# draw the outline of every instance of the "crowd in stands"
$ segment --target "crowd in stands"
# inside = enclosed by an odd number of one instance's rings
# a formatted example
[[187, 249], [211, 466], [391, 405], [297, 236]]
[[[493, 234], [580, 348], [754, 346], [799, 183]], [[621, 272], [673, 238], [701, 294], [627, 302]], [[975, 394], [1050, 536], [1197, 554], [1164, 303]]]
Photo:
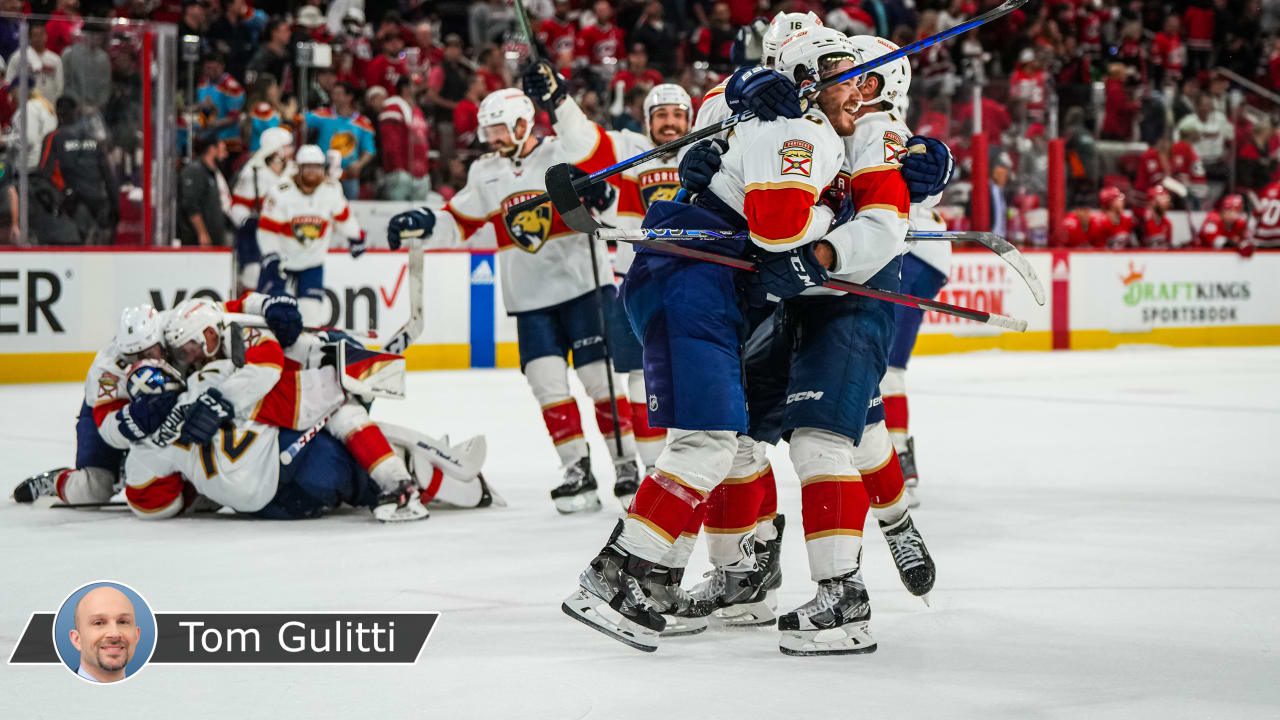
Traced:
[[[17, 240], [13, 171], [20, 163], [34, 179], [32, 212], [50, 204], [67, 225], [32, 232], [45, 242], [121, 242], [129, 203], [105, 201], [138, 186], [141, 136], [140, 25], [85, 22], [84, 17], [157, 21], [178, 25], [176, 158], [206, 165], [219, 188], [229, 186], [268, 128], [283, 126], [326, 150], [350, 199], [422, 201], [435, 192], [447, 199], [465, 182], [468, 163], [485, 149], [477, 136], [477, 108], [485, 94], [512, 84], [528, 51], [509, 0], [371, 2], [236, 0], [0, 0], [0, 55], [8, 84], [0, 103], [7, 155], [0, 185], [0, 242]], [[1245, 215], [1262, 213], [1280, 161], [1280, 0], [1144, 2], [1112, 0], [1034, 0], [1007, 18], [912, 56], [914, 76], [907, 122], [917, 132], [946, 140], [957, 158], [957, 179], [944, 202], [962, 219], [975, 187], [990, 190], [994, 229], [1022, 243], [1059, 245], [1158, 246], [1147, 229], [1161, 207], [1219, 212], [1226, 198], [1240, 199]], [[740, 26], [781, 11], [814, 13], [848, 34], [874, 33], [905, 46], [998, 5], [1000, 0], [531, 0], [526, 4], [539, 40], [585, 111], [604, 126], [640, 130], [644, 93], [660, 81], [679, 82], [696, 100], [733, 70], [731, 50]], [[1068, 227], [1035, 235], [1027, 218], [1047, 205], [1049, 141], [1064, 138]], [[26, 13], [29, 38], [27, 107], [17, 108], [18, 29]], [[99, 141], [95, 153], [57, 159], [48, 149], [57, 134]], [[987, 137], [989, 178], [973, 179], [970, 139], [978, 131]], [[25, 118], [25, 138], [16, 135], [20, 109]], [[67, 162], [84, 171], [69, 183]], [[552, 131], [543, 117], [537, 132]]]

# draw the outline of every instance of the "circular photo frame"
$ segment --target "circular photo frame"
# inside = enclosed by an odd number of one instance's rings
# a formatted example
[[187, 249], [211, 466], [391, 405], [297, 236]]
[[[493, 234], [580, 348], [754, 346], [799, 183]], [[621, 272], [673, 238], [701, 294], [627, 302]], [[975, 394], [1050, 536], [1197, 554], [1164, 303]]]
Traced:
[[70, 671], [85, 682], [100, 684], [123, 682], [131, 677], [150, 660], [156, 646], [157, 626], [154, 614], [146, 600], [134, 589], [120, 582], [105, 580], [86, 584], [71, 592], [60, 605], [53, 624], [53, 640], [59, 658]]

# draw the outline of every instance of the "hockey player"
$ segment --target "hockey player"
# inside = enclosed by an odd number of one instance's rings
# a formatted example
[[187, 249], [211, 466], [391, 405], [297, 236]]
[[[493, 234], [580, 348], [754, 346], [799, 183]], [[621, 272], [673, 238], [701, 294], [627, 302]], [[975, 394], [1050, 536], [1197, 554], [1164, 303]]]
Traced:
[[1141, 242], [1142, 246], [1148, 249], [1169, 249], [1172, 245], [1172, 224], [1167, 215], [1172, 206], [1170, 195], [1162, 185], [1152, 185], [1146, 192], [1148, 205], [1141, 218], [1140, 229]]
[[[628, 131], [605, 131], [588, 118], [566, 91], [567, 83], [546, 63], [531, 64], [524, 74], [524, 91], [536, 105], [553, 111], [555, 133], [569, 154], [588, 158], [590, 164], [610, 165], [684, 136], [689, 130], [693, 117], [691, 97], [681, 86], [668, 83], [656, 85], [647, 94], [643, 104], [645, 134]], [[623, 304], [614, 302], [609, 320], [610, 341], [615, 371], [626, 375], [630, 417], [640, 459], [647, 473], [651, 471], [666, 442], [666, 430], [648, 426], [640, 343], [627, 321]], [[655, 201], [674, 199], [680, 187], [677, 156], [673, 153], [655, 158], [608, 180], [617, 190], [617, 201], [603, 219], [615, 227], [640, 228], [646, 209]], [[631, 245], [619, 242], [614, 259], [614, 272], [624, 278], [635, 255]], [[618, 497], [625, 509], [636, 489], [632, 487], [630, 493]]]
[[[466, 185], [441, 212], [423, 208], [396, 215], [388, 225], [388, 242], [394, 250], [409, 233], [429, 236], [434, 246], [479, 246], [496, 244], [503, 251], [499, 271], [505, 309], [516, 318], [521, 368], [542, 410], [543, 419], [562, 463], [563, 481], [550, 492], [557, 510], [563, 514], [598, 510], [601, 506], [576, 401], [569, 393], [567, 358], [572, 349], [575, 371], [595, 405], [596, 422], [614, 460], [616, 496], [633, 495], [639, 476], [629, 410], [624, 397], [617, 399], [619, 427], [613, 428], [608, 378], [599, 318], [599, 298], [604, 297], [606, 317], [615, 294], [606, 263], [593, 273], [589, 243], [597, 241], [597, 257], [608, 257], [603, 243], [571, 231], [548, 204], [511, 217], [505, 209], [542, 191], [546, 168], [566, 161], [592, 171], [592, 157], [574, 154], [559, 137], [538, 138], [533, 134], [534, 106], [521, 90], [513, 88], [493, 92], [482, 101], [478, 115], [481, 134], [493, 151], [471, 163]], [[609, 184], [595, 184], [585, 204], [598, 211], [606, 210], [615, 200]], [[617, 454], [614, 433], [622, 434], [622, 454]], [[609, 142], [604, 132], [596, 130], [599, 143]]]
[[1243, 198], [1236, 193], [1223, 198], [1217, 211], [1210, 212], [1204, 221], [1197, 239], [1197, 245], [1203, 249], [1235, 249], [1242, 257], [1249, 257], [1253, 254], [1254, 244], [1249, 235], [1247, 217], [1244, 210]]
[[258, 289], [269, 294], [289, 293], [297, 298], [306, 325], [325, 325], [324, 308], [323, 266], [330, 244], [330, 236], [335, 233], [348, 239], [352, 255], [358, 257], [365, 249], [364, 236], [339, 184], [327, 176], [324, 152], [316, 145], [303, 145], [296, 154], [298, 172], [268, 191], [258, 224], [257, 237], [262, 258]]
[[297, 170], [292, 164], [294, 135], [287, 129], [279, 126], [264, 130], [259, 140], [259, 148], [239, 172], [232, 193], [231, 209], [228, 214], [236, 230], [236, 256], [240, 273], [238, 280], [244, 288], [256, 288], [258, 284], [261, 256], [257, 240], [258, 219], [268, 191], [285, 183]]
[[[150, 520], [172, 517], [192, 508], [201, 496], [215, 504], [267, 519], [296, 519], [322, 516], [342, 504], [371, 508], [377, 520], [388, 522], [425, 519], [425, 507], [411, 513], [371, 477], [345, 445], [327, 433], [316, 434], [285, 464], [280, 461], [281, 451], [288, 449], [301, 437], [298, 431], [251, 419], [232, 418], [204, 443], [194, 442], [183, 433], [173, 442], [158, 441], [138, 444], [127, 459], [126, 499], [136, 515]], [[466, 456], [442, 457], [418, 449], [418, 439], [432, 440], [407, 429], [386, 425], [386, 432], [400, 437], [395, 452], [406, 457], [415, 469], [411, 471], [424, 503], [433, 498], [461, 507], [478, 507], [493, 501], [477, 471], [483, 459], [483, 443], [469, 443]], [[177, 407], [192, 406], [235, 374], [231, 361], [215, 359], [193, 375]], [[264, 400], [264, 404], [290, 403], [292, 398], [273, 398], [278, 394], [291, 394], [292, 388], [281, 383]]]
[[[628, 514], [579, 580], [579, 590], [564, 601], [564, 612], [617, 639], [644, 650], [656, 649], [657, 635], [666, 625], [659, 612], [679, 614], [687, 601], [668, 582], [676, 538], [688, 527], [706, 496], [731, 473], [739, 435], [747, 430], [747, 407], [738, 348], [747, 327], [738, 305], [735, 273], [727, 268], [641, 249], [622, 287], [629, 319], [643, 341], [646, 386], [650, 396], [650, 423], [668, 427], [670, 440], [657, 463], [657, 471], [644, 480]], [[647, 227], [726, 227], [746, 233], [748, 240], [728, 239], [700, 243], [700, 249], [741, 256], [750, 245], [761, 250], [760, 268], [774, 294], [784, 298], [816, 285], [840, 259], [832, 245], [819, 243], [836, 215], [817, 198], [835, 178], [845, 157], [841, 137], [854, 132], [855, 83], [846, 82], [824, 90], [804, 117], [774, 121], [751, 120], [738, 125], [720, 170], [692, 204], [655, 203], [644, 218]], [[817, 28], [795, 34], [781, 52], [780, 68], [804, 68], [809, 82], [853, 68], [855, 53], [846, 36], [834, 30]]]
[[1258, 195], [1258, 199], [1254, 211], [1254, 227], [1252, 236], [1258, 248], [1280, 248], [1280, 181], [1275, 181], [1264, 187]]
[[1135, 244], [1134, 228], [1135, 222], [1132, 213], [1126, 210], [1124, 193], [1117, 188], [1109, 185], [1099, 191], [1099, 210], [1094, 212], [1090, 218], [1089, 236], [1091, 244], [1095, 247], [1115, 250], [1130, 247]]
[[[393, 453], [387, 439], [369, 418], [366, 408], [354, 399], [347, 398], [338, 381], [316, 383], [314, 387], [325, 388], [318, 399], [308, 391], [299, 372], [291, 365], [287, 371], [285, 352], [270, 332], [255, 328], [242, 328], [238, 337], [232, 334], [220, 311], [206, 300], [186, 300], [175, 308], [164, 329], [165, 343], [180, 369], [197, 370], [215, 360], [230, 359], [233, 342], [244, 347], [243, 358], [226, 378], [197, 397], [187, 408], [183, 416], [183, 437], [196, 444], [209, 444], [221, 426], [235, 417], [302, 431], [318, 420], [323, 410], [333, 409], [324, 430], [342, 440], [356, 460], [383, 490], [381, 505], [395, 503], [397, 507], [383, 512], [394, 514], [396, 519], [426, 517], [426, 511], [409, 490], [413, 482], [402, 458]], [[291, 351], [297, 355], [309, 355], [307, 347]]]
[[[110, 344], [95, 356], [86, 379], [84, 399], [77, 424], [77, 455], [75, 468], [61, 468], [40, 474], [21, 482], [12, 495], [17, 502], [31, 502], [42, 496], [56, 496], [65, 503], [106, 503], [113, 495], [124, 454], [134, 444], [157, 429], [172, 408], [174, 396], [148, 395], [130, 401], [129, 384], [146, 383], [151, 373], [134, 373], [140, 362], [162, 363], [165, 357], [163, 330], [167, 314], [157, 311], [149, 305], [127, 307], [122, 311], [117, 331]], [[269, 298], [254, 293], [224, 304], [228, 311], [262, 315], [269, 327], [292, 341], [301, 329], [301, 321], [292, 298]]]

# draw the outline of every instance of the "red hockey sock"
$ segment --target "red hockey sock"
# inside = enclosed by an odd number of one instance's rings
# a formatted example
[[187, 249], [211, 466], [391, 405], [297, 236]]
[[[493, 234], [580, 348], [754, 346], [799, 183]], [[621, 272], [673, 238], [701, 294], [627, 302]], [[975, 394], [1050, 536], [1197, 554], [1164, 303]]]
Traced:
[[896, 452], [890, 450], [889, 455], [879, 467], [869, 470], [862, 471], [863, 481], [872, 506], [877, 509], [888, 507], [901, 499], [905, 490], [904, 479]]
[[762, 502], [765, 494], [765, 486], [760, 482], [761, 474], [757, 473], [750, 476], [738, 478], [727, 478], [711, 492], [705, 504], [706, 508], [705, 526], [707, 533], [745, 533], [754, 528], [761, 513]]
[[550, 436], [556, 446], [584, 437], [579, 410], [576, 402], [572, 397], [565, 400], [553, 403], [542, 407], [543, 418]]
[[761, 498], [757, 522], [771, 520], [777, 516], [777, 493], [775, 477], [771, 465], [766, 465], [756, 482], [761, 489]]
[[839, 576], [857, 569], [859, 565], [863, 530], [869, 502], [863, 483], [858, 476], [818, 475], [802, 481], [802, 517], [812, 577], [815, 581]]
[[394, 452], [380, 429], [377, 425], [370, 424], [357, 430], [346, 437], [344, 442], [347, 448], [362, 467], [371, 474], [378, 465], [394, 456]]
[[908, 427], [909, 415], [907, 399], [905, 395], [884, 395], [883, 401], [886, 429], [892, 434], [908, 435]]
[[[598, 428], [606, 440], [612, 441], [614, 437], [614, 431], [612, 403], [606, 399], [595, 403], [595, 415]], [[631, 412], [631, 404], [627, 402], [626, 397], [618, 397], [616, 401], [618, 416], [618, 421], [622, 437], [632, 434], [633, 428], [633, 420]]]
[[629, 511], [628, 518], [640, 522], [669, 543], [674, 543], [675, 539], [690, 527], [705, 498], [702, 493], [672, 475], [658, 471], [648, 476], [641, 484]]

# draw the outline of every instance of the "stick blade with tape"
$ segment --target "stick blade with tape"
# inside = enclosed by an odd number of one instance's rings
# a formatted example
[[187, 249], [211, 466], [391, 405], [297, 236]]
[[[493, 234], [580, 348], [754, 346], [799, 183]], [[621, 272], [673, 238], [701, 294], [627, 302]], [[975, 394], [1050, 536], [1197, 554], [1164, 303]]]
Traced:
[[566, 163], [550, 166], [544, 176], [547, 192], [555, 209], [570, 228], [577, 232], [589, 235], [593, 234], [602, 227], [589, 213], [583, 205], [573, 183], [572, 166]]

